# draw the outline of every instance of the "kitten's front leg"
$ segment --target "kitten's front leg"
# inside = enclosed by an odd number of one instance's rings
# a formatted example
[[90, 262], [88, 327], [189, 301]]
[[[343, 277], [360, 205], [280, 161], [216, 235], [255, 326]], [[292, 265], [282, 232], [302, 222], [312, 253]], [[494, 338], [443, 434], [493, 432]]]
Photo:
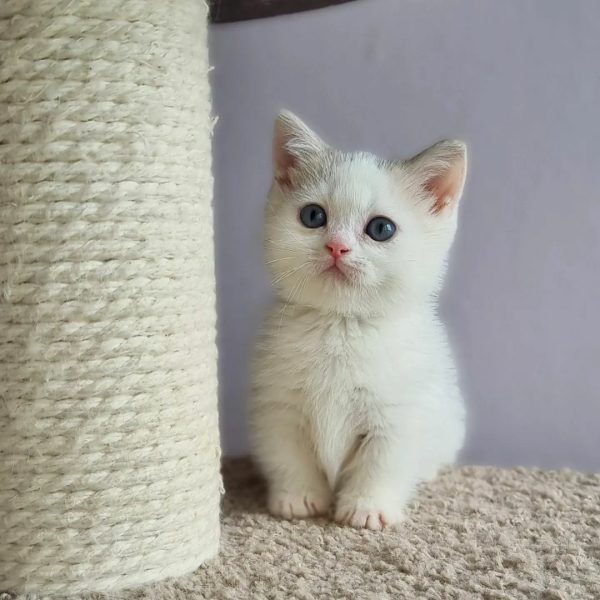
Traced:
[[283, 405], [276, 402], [270, 403], [263, 397], [260, 404], [255, 403], [251, 415], [251, 440], [254, 456], [267, 479], [268, 487], [268, 508], [272, 514], [289, 519], [310, 517], [328, 513], [333, 496], [329, 485], [316, 459], [310, 438], [304, 430], [300, 416], [289, 404]]
[[395, 528], [403, 519], [403, 510], [414, 489], [417, 480], [415, 469], [409, 463], [410, 457], [399, 448], [397, 440], [382, 433], [365, 435], [358, 448], [345, 467], [341, 475], [336, 503], [335, 519], [338, 523], [373, 530], [380, 530], [386, 527]]

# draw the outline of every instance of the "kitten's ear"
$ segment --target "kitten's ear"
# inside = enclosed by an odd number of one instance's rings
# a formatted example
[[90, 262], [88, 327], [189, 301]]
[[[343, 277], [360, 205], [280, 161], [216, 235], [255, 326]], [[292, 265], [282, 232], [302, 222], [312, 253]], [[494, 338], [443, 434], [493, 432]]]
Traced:
[[273, 164], [275, 180], [282, 186], [289, 186], [291, 182], [291, 175], [293, 171], [299, 169], [306, 160], [312, 156], [323, 151], [326, 147], [323, 141], [295, 115], [287, 111], [282, 111], [276, 118], [273, 137]]
[[467, 164], [467, 150], [464, 142], [455, 140], [444, 140], [428, 148], [403, 164], [418, 184], [426, 193], [430, 212], [436, 215], [448, 212], [453, 212], [457, 206], [462, 194], [466, 178]]

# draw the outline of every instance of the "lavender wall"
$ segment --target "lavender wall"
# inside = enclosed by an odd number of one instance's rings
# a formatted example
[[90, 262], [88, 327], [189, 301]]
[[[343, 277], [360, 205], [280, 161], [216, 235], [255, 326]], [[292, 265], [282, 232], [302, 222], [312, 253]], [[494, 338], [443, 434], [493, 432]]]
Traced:
[[461, 137], [470, 144], [470, 174], [443, 308], [459, 357], [471, 415], [464, 462], [600, 469], [600, 72], [600, 3], [596, 0], [360, 0], [343, 6], [282, 18], [212, 27], [212, 53], [215, 113], [220, 117], [215, 136], [216, 207], [221, 366], [222, 426], [226, 453], [246, 451], [244, 418], [247, 352], [269, 290], [261, 264], [260, 235], [263, 202], [270, 178], [270, 139], [272, 119], [281, 106], [296, 111], [334, 144], [350, 149], [368, 149], [385, 156], [407, 156], [442, 137]]

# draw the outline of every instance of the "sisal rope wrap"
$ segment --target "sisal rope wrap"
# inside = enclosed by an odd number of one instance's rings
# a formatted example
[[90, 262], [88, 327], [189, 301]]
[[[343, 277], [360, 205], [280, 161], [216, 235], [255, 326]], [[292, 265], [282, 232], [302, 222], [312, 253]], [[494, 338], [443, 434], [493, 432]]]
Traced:
[[206, 6], [201, 0], [1, 0], [0, 5], [0, 589], [61, 595], [134, 586], [191, 571], [218, 551], [220, 483], [216, 388], [215, 297], [213, 258], [210, 94], [207, 75]]

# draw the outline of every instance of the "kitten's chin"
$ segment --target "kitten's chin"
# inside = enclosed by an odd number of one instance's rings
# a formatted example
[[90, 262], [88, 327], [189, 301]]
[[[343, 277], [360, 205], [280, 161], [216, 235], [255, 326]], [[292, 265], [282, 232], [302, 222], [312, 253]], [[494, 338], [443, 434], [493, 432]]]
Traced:
[[312, 276], [305, 279], [301, 278], [294, 281], [282, 280], [275, 287], [280, 300], [287, 305], [292, 305], [313, 309], [323, 313], [359, 317], [380, 316], [388, 312], [394, 302], [390, 302], [389, 294], [385, 294], [380, 282], [371, 282], [360, 268], [340, 262], [336, 265], [328, 264], [315, 265]]
[[346, 276], [322, 272], [309, 284], [305, 285], [300, 292], [283, 293], [279, 292], [279, 297], [284, 303], [312, 309], [325, 314], [337, 314], [342, 316], [363, 317], [379, 316], [388, 312], [388, 307], [376, 291], [371, 291], [360, 285], [354, 285]]
[[323, 266], [320, 272], [320, 278], [328, 283], [340, 284], [340, 283], [346, 286], [354, 284], [360, 284], [362, 275], [361, 271], [355, 266], [339, 260], [338, 262], [330, 263]]
[[350, 283], [353, 278], [351, 272], [346, 268], [337, 264], [333, 264], [322, 271], [321, 275], [327, 279], [344, 283]]

